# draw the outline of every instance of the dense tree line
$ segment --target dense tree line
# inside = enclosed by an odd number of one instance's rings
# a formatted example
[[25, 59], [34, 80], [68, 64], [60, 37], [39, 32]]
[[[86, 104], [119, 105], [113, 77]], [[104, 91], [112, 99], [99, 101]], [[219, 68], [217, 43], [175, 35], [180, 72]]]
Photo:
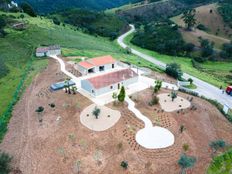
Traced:
[[194, 47], [194, 45], [192, 44], [187, 44], [184, 42], [180, 32], [178, 30], [177, 26], [176, 26], [172, 24], [155, 24], [151, 23], [151, 24], [146, 25], [135, 34], [131, 41], [132, 43], [141, 47], [144, 48], [159, 52], [160, 53], [171, 55], [184, 55], [191, 51]]
[[108, 37], [112, 39], [112, 40], [116, 38], [120, 33], [120, 32], [123, 28], [127, 26], [126, 22], [123, 21], [116, 16], [112, 14], [106, 14], [103, 12], [99, 12], [80, 9], [73, 9], [71, 10], [67, 10], [62, 12], [58, 12], [58, 14], [52, 15], [53, 19], [53, 21], [59, 24], [58, 19], [65, 23], [70, 24], [77, 27], [90, 34], [103, 36], [104, 37]]
[[73, 1], [63, 0], [56, 1], [54, 0], [16, 0], [16, 2], [21, 3], [25, 1], [31, 4], [39, 14], [46, 14], [57, 11], [67, 9], [76, 8], [80, 8], [92, 10], [103, 10], [120, 6], [126, 4], [130, 2], [132, 3], [137, 2], [142, 0], [71, 0]]
[[221, 2], [223, 3], [221, 3], [219, 8], [218, 9], [219, 12], [223, 18], [226, 23], [228, 23], [231, 28], [232, 28], [232, 6], [231, 1], [227, 0], [223, 1]]

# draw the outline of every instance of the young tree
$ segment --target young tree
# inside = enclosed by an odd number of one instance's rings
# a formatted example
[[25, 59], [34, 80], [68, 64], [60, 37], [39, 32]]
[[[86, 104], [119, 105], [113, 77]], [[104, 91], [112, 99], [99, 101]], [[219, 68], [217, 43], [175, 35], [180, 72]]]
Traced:
[[96, 118], [97, 120], [99, 116], [101, 111], [98, 107], [95, 107], [92, 113]]
[[173, 63], [169, 64], [167, 64], [165, 72], [169, 75], [176, 79], [180, 79], [182, 77], [183, 73], [179, 64]]
[[158, 92], [161, 88], [162, 86], [162, 81], [161, 80], [157, 80], [156, 82], [155, 80], [155, 85], [153, 89], [153, 94]]
[[173, 102], [176, 97], [177, 99], [177, 92], [173, 91], [172, 90], [171, 95], [172, 100]]
[[7, 153], [0, 151], [0, 173], [3, 174], [9, 174], [11, 170], [11, 166], [10, 164], [12, 160], [12, 156], [11, 158]]
[[120, 165], [122, 168], [127, 169], [128, 167], [128, 162], [126, 161], [122, 161]]
[[81, 173], [80, 172], [81, 165], [81, 161], [79, 160], [78, 159], [75, 163], [75, 167], [74, 165], [76, 172], [77, 170], [77, 174]]
[[192, 9], [185, 11], [183, 14], [182, 18], [186, 25], [187, 25], [187, 29], [190, 30], [192, 29], [192, 26], [193, 28], [195, 24], [196, 26], [196, 21], [195, 14], [196, 16], [196, 11], [195, 9]]
[[186, 129], [184, 125], [181, 125], [179, 129], [180, 133], [184, 133], [182, 132]]
[[120, 102], [124, 102], [126, 95], [124, 86], [122, 86], [120, 92], [118, 96], [118, 99]]
[[178, 163], [181, 168], [181, 174], [185, 174], [186, 173], [186, 169], [189, 168], [190, 168], [194, 166], [196, 162], [196, 158], [194, 157], [190, 157], [185, 154], [182, 154], [179, 160], [178, 159]]
[[114, 100], [114, 104], [115, 104], [118, 97], [117, 93], [115, 91], [112, 95], [112, 97]]
[[35, 113], [36, 111], [38, 115], [39, 122], [42, 122], [43, 121], [42, 116], [43, 111], [44, 113], [44, 107], [40, 106], [36, 109]]
[[64, 83], [66, 84], [64, 86], [66, 94], [68, 92], [70, 94], [71, 94], [71, 90], [70, 85], [69, 83], [70, 79], [66, 79]]

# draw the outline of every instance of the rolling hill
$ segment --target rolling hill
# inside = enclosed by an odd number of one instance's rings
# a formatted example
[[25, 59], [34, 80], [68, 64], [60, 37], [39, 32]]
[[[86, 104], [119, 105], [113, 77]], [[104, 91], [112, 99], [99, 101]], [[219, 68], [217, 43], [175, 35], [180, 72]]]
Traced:
[[[64, 0], [55, 0], [57, 1], [51, 0], [26, 0], [26, 2], [30, 3], [36, 10], [37, 12], [41, 14], [48, 13], [61, 10], [64, 10], [64, 8], [83, 8], [95, 10], [102, 10], [106, 9], [120, 6], [126, 4], [130, 2], [137, 2], [140, 0], [113, 0], [115, 1], [109, 0], [74, 0], [70, 1]], [[25, 2], [25, 0], [16, 0], [18, 3]]]
[[[204, 31], [197, 29], [191, 32], [181, 29], [182, 34], [186, 42], [191, 42], [198, 46], [200, 45], [199, 40], [198, 38], [201, 37], [215, 43], [215, 47], [219, 50], [222, 46], [222, 44], [230, 42], [230, 41], [232, 34], [232, 30], [223, 20], [221, 16], [218, 12], [218, 4], [211, 4], [202, 6], [196, 8], [196, 14], [197, 24], [203, 24], [207, 29], [207, 31]], [[185, 25], [182, 19], [181, 20], [181, 15], [174, 17], [170, 19], [184, 29]], [[211, 14], [210, 10], [212, 10]]]
[[[1, 93], [0, 97], [0, 101], [5, 101], [0, 103], [0, 139], [2, 138], [4, 133], [6, 130], [6, 124], [9, 120], [13, 107], [28, 84], [30, 84], [33, 77], [47, 66], [48, 59], [39, 59], [34, 56], [35, 48], [41, 45], [46, 45], [59, 44], [62, 48], [62, 54], [65, 56], [80, 55], [78, 56], [92, 57], [106, 55], [111, 55], [115, 58], [125, 61], [133, 63], [138, 65], [137, 57], [132, 55], [128, 55], [128, 53], [120, 48], [116, 43], [102, 37], [89, 35], [77, 30], [76, 27], [68, 25], [55, 25], [52, 20], [44, 17], [31, 17], [25, 14], [19, 13], [6, 13], [0, 11], [0, 16], [9, 19], [7, 26], [4, 29], [7, 33], [6, 37], [0, 38], [0, 53], [1, 51], [0, 60], [0, 71], [3, 63], [6, 65], [9, 71], [7, 73], [4, 77], [0, 78], [0, 89]], [[26, 23], [26, 29], [21, 31], [12, 29], [12, 25], [21, 22]], [[140, 61], [139, 66], [149, 67], [155, 70], [155, 66], [145, 61]], [[18, 18], [20, 15], [24, 15], [23, 19]]]

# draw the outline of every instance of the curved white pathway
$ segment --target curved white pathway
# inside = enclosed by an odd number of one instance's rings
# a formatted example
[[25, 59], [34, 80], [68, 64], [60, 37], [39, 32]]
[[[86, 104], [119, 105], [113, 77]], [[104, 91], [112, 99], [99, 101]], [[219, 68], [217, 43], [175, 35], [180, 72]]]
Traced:
[[[128, 97], [127, 96], [125, 100], [128, 104], [128, 109], [134, 113], [136, 117], [144, 122], [145, 126], [144, 128], [138, 131], [136, 135], [136, 139], [137, 143], [144, 147], [144, 148], [151, 149], [165, 148], [174, 144], [174, 135], [167, 129], [160, 127], [157, 126], [153, 127], [153, 125], [150, 119], [143, 115], [139, 110], [135, 108], [135, 103]], [[80, 82], [83, 77], [77, 77], [71, 73], [66, 70], [65, 65], [65, 64], [62, 59], [61, 59], [55, 55], [51, 55], [50, 57], [56, 60], [60, 63], [61, 71], [68, 76], [75, 82], [77, 86], [80, 85]], [[98, 100], [91, 100], [95, 103], [99, 103]], [[171, 88], [175, 88], [175, 85], [170, 85]], [[153, 79], [151, 84], [155, 83], [154, 82]], [[149, 81], [150, 83], [150, 80], [146, 80]]]
[[[232, 108], [232, 97], [226, 94], [227, 93], [222, 94], [222, 91], [218, 88], [210, 84], [190, 75], [186, 73], [184, 73], [183, 76], [186, 79], [191, 78], [194, 80], [194, 84], [198, 87], [196, 88], [198, 89], [192, 90], [210, 99], [216, 100], [222, 104], [222, 105], [226, 105]], [[131, 47], [131, 52], [136, 55], [154, 64], [155, 64], [161, 68], [165, 69], [166, 68], [166, 64], [158, 60], [154, 57], [144, 54], [132, 48]], [[118, 44], [123, 48], [128, 48], [129, 46], [124, 43], [124, 39], [129, 35], [134, 32], [135, 32], [135, 28], [134, 25], [130, 25], [131, 29], [126, 33], [120, 36], [117, 40]]]
[[153, 125], [150, 119], [149, 119], [145, 116], [137, 109], [135, 107], [135, 103], [127, 96], [125, 99], [125, 100], [128, 104], [128, 109], [134, 113], [136, 117], [144, 122], [145, 126], [144, 128], [139, 130], [136, 134], [136, 142], [145, 148], [150, 149], [156, 149], [165, 148], [170, 146], [174, 144], [174, 135], [167, 129], [157, 126], [153, 127]]

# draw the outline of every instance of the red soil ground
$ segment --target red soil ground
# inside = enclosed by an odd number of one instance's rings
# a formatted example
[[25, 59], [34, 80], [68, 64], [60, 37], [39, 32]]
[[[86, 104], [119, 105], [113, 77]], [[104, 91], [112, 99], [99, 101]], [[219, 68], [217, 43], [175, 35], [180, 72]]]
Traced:
[[[181, 146], [185, 143], [189, 144], [190, 150], [186, 153], [197, 157], [197, 164], [189, 173], [200, 174], [204, 172], [210, 161], [210, 152], [208, 146], [209, 142], [216, 139], [223, 139], [229, 143], [232, 143], [232, 125], [220, 114], [216, 108], [204, 100], [194, 97], [192, 103], [198, 110], [187, 109], [180, 112], [166, 113], [162, 112], [159, 106], [152, 107], [147, 104], [151, 97], [151, 90], [149, 89], [132, 96], [133, 100], [137, 99], [137, 107], [153, 121], [155, 125], [159, 125], [167, 128], [175, 134], [176, 141], [173, 146], [165, 149], [157, 150], [147, 150], [139, 146], [135, 141], [134, 137], [136, 132], [144, 126], [142, 122], [135, 118], [133, 114], [127, 109], [126, 104], [122, 105], [112, 103], [107, 106], [118, 109], [122, 112], [122, 117], [114, 127], [104, 132], [94, 132], [85, 127], [81, 124], [79, 119], [80, 113], [85, 107], [91, 104], [91, 101], [79, 94], [68, 94], [63, 91], [50, 92], [49, 87], [52, 83], [63, 80], [66, 78], [59, 70], [59, 64], [52, 60], [50, 60], [48, 68], [36, 77], [21, 99], [15, 107], [12, 118], [9, 124], [9, 129], [3, 141], [0, 145], [0, 149], [5, 151], [14, 157], [12, 165], [24, 174], [68, 174], [77, 173], [77, 161], [80, 161], [80, 174], [118, 174], [122, 173], [133, 174], [174, 174], [179, 173], [180, 169], [177, 163], [180, 155], [183, 151]], [[35, 111], [40, 105], [46, 109], [42, 115], [43, 120], [41, 124], [38, 119], [38, 115]], [[129, 167], [126, 171], [119, 166], [122, 160], [128, 161]], [[178, 132], [181, 124], [185, 125], [186, 129], [183, 133]], [[56, 104], [54, 109], [48, 105], [52, 103]], [[186, 98], [191, 96], [179, 93]], [[160, 92], [168, 92], [164, 90]]]

